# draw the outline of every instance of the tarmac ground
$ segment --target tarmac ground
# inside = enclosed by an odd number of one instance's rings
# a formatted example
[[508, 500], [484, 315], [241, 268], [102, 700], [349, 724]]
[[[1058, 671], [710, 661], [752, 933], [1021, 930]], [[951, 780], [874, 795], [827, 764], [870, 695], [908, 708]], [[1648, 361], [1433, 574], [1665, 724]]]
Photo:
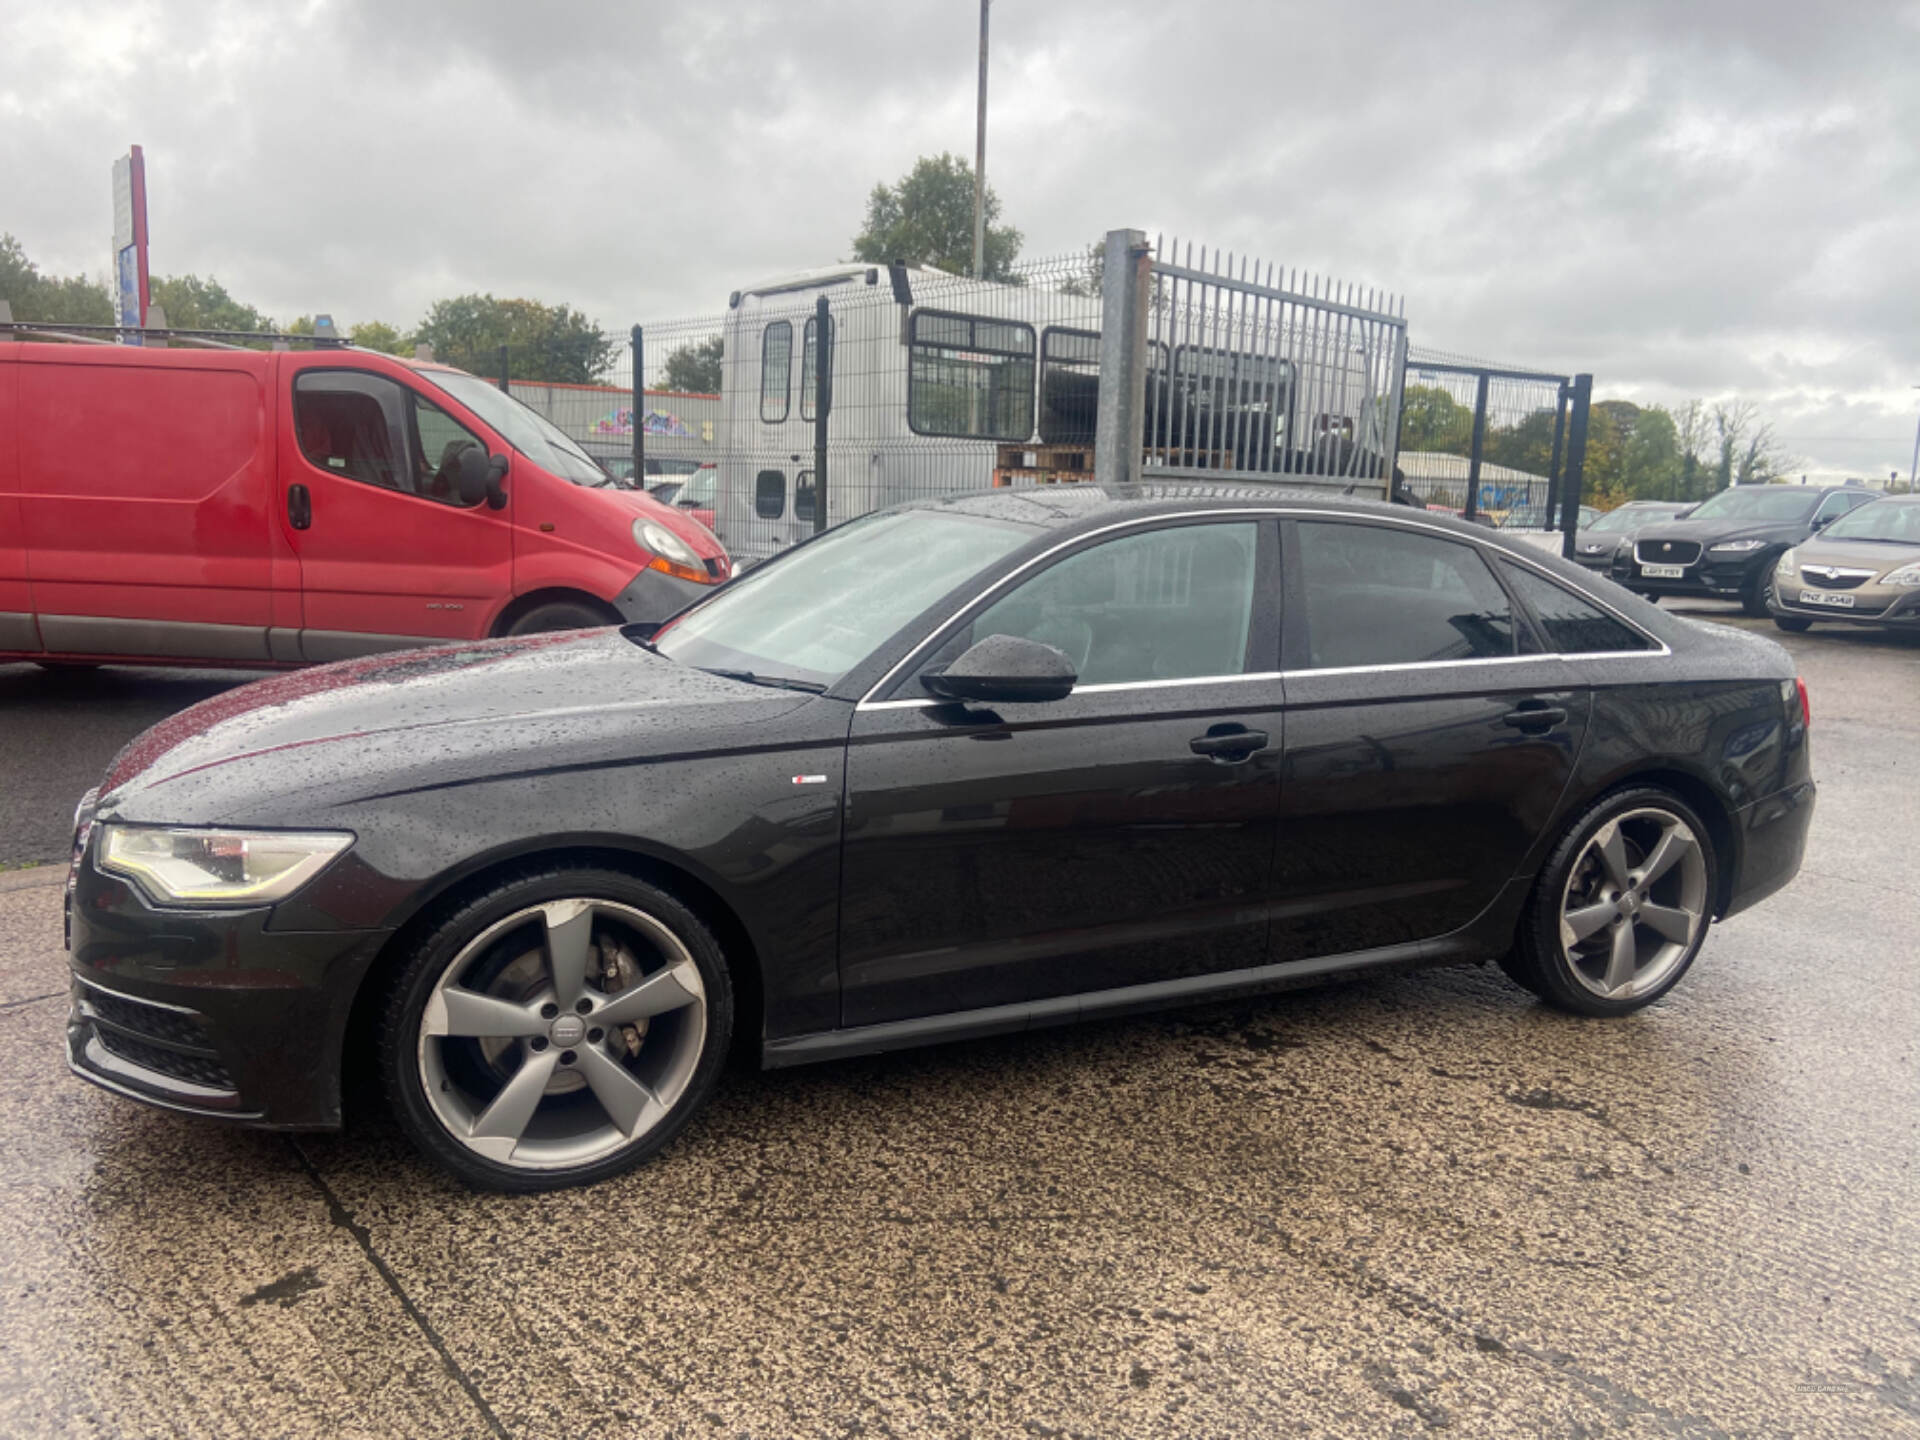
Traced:
[[[58, 864], [0, 875], [0, 1076], [10, 1094], [0, 1144], [0, 1435], [133, 1437], [1116, 1436], [1920, 1436], [1920, 676], [1920, 644], [1825, 627], [1786, 637], [1811, 691], [1818, 810], [1802, 876], [1776, 898], [1717, 927], [1695, 968], [1667, 999], [1622, 1022], [1576, 1021], [1540, 1006], [1490, 967], [1376, 979], [1262, 1000], [728, 1080], [708, 1111], [652, 1165], [594, 1188], [528, 1198], [474, 1195], [425, 1166], [378, 1114], [335, 1136], [287, 1139], [142, 1109], [70, 1078], [61, 1056], [66, 997]], [[44, 677], [0, 667], [2, 858], [57, 861], [74, 797], [135, 729], [235, 678], [127, 671]]]

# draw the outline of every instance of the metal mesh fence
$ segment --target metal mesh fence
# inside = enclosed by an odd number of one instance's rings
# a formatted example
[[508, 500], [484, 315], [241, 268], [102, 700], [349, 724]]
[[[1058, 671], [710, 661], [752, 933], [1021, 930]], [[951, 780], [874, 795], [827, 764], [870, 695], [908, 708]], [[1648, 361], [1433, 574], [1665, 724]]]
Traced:
[[1410, 352], [1405, 371], [1397, 465], [1407, 488], [1430, 508], [1458, 515], [1469, 513], [1500, 529], [1543, 530], [1553, 524], [1553, 493], [1562, 471], [1569, 404], [1568, 379], [1419, 348]]

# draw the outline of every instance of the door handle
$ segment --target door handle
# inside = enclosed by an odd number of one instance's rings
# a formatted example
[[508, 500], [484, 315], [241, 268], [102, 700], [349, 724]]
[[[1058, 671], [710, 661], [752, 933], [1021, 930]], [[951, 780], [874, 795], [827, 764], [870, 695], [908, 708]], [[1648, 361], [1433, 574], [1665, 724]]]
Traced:
[[1531, 733], [1543, 733], [1568, 722], [1568, 713], [1564, 708], [1549, 706], [1542, 702], [1522, 702], [1517, 708], [1505, 714], [1502, 718], [1503, 723], [1510, 727]]
[[1208, 733], [1190, 740], [1190, 748], [1195, 754], [1207, 756], [1221, 763], [1239, 763], [1249, 759], [1255, 753], [1267, 747], [1268, 737], [1265, 732], [1249, 730], [1237, 725], [1219, 725], [1210, 728]]
[[289, 486], [287, 493], [287, 511], [290, 524], [295, 530], [305, 530], [311, 527], [312, 513], [310, 492], [304, 484], [294, 483]]

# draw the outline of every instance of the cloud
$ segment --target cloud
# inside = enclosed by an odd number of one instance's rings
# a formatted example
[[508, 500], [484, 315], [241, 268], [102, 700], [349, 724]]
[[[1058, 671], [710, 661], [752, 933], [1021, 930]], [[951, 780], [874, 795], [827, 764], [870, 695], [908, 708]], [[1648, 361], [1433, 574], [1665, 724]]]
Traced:
[[[1604, 7], [1507, 0], [1467, 6], [997, 0], [988, 174], [1032, 255], [1077, 250], [1113, 226], [1143, 226], [1403, 293], [1415, 341], [1523, 364], [1593, 371], [1601, 392], [1654, 401], [1739, 392], [1759, 403], [1814, 469], [1905, 470], [1920, 354], [1920, 17], [1914, 4], [1616, 0]], [[234, 293], [282, 318], [316, 310], [408, 324], [437, 296], [476, 288], [573, 304], [618, 331], [636, 319], [718, 310], [740, 284], [844, 256], [870, 187], [940, 148], [971, 154], [976, 10], [965, 0], [678, 4], [313, 0], [297, 6], [0, 2], [0, 223], [52, 268], [105, 270], [110, 161], [137, 140], [148, 153], [156, 269], [217, 274]]]

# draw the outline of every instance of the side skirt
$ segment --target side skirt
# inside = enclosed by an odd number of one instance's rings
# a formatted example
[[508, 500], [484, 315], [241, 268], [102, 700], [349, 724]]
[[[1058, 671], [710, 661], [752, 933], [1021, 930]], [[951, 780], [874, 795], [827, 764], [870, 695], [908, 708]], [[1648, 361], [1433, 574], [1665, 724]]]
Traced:
[[1452, 936], [1335, 956], [1327, 956], [1029, 1002], [808, 1034], [769, 1041], [763, 1047], [762, 1068], [773, 1069], [950, 1041], [980, 1038], [1208, 1001], [1276, 992], [1311, 985], [1333, 976], [1407, 969], [1475, 960], [1484, 954], [1482, 947]]

